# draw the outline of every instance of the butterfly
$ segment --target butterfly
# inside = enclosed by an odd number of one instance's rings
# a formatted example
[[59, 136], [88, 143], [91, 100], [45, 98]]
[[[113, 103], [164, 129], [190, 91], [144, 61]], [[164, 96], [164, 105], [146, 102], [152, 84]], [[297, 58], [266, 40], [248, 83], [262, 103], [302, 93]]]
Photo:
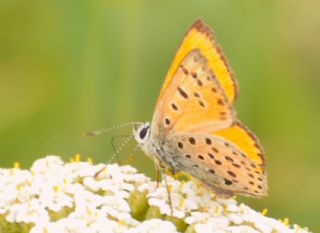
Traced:
[[224, 197], [230, 197], [236, 194], [254, 197], [259, 197], [267, 195], [267, 179], [265, 169], [265, 158], [263, 150], [257, 138], [237, 118], [232, 105], [237, 97], [238, 85], [228, 64], [209, 27], [201, 20], [196, 20], [186, 33], [183, 39], [167, 74], [158, 98], [151, 123], [141, 123], [135, 126], [133, 134], [140, 147], [155, 163], [158, 169], [169, 168], [173, 173], [180, 172], [190, 175], [219, 196]]

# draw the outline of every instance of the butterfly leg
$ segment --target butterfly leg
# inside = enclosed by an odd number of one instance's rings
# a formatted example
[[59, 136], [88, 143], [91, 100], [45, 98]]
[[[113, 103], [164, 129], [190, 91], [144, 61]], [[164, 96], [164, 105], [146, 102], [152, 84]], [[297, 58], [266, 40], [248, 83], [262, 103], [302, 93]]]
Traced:
[[171, 193], [171, 186], [168, 185], [167, 177], [166, 172], [165, 170], [162, 170], [163, 178], [165, 182], [165, 184], [167, 191], [168, 199], [170, 207], [171, 212], [171, 216], [173, 216], [173, 208], [172, 201], [170, 193]]
[[156, 168], [156, 182], [157, 180], [156, 188], [159, 188], [160, 181], [160, 177], [161, 175], [160, 169]]
[[156, 188], [158, 188], [160, 183], [161, 173], [163, 171], [165, 171], [165, 167], [163, 163], [159, 162], [158, 160], [154, 160], [154, 164], [156, 172], [156, 179], [157, 183]]

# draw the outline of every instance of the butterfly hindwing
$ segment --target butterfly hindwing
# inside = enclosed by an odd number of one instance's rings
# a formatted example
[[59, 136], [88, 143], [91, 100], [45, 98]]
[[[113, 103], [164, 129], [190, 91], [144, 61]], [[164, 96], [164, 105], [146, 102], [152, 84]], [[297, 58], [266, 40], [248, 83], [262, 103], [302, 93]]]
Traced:
[[[267, 185], [265, 172], [263, 171], [263, 167], [256, 165], [249, 157], [245, 156], [246, 152], [244, 151], [231, 141], [225, 139], [219, 136], [208, 135], [204, 134], [186, 133], [179, 133], [170, 136], [165, 144], [164, 150], [167, 155], [171, 155], [176, 167], [180, 170], [189, 174], [217, 192], [223, 195], [229, 196], [233, 194], [240, 194], [250, 196], [265, 196], [267, 191]], [[257, 170], [258, 166], [261, 170]]]
[[171, 132], [202, 132], [207, 133], [228, 127], [234, 120], [234, 112], [221, 86], [217, 80], [215, 75], [208, 66], [207, 59], [203, 57], [198, 49], [194, 49], [187, 54], [177, 69], [167, 87], [166, 91], [159, 100], [156, 107], [152, 123], [152, 133], [158, 135], [158, 134], [165, 135]]

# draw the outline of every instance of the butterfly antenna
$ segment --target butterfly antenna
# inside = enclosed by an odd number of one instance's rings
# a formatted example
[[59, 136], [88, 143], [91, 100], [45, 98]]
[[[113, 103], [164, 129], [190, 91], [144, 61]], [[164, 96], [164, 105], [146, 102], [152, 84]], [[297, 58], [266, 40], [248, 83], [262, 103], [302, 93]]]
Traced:
[[[119, 156], [118, 156], [121, 150], [122, 149], [118, 148], [119, 150], [118, 152], [117, 149], [115, 145], [115, 141], [116, 139], [125, 137], [126, 138], [130, 137], [130, 135], [116, 135], [111, 138], [111, 143], [113, 151], [113, 152], [117, 158], [119, 164], [122, 164]], [[126, 145], [121, 144], [120, 146], [124, 147]]]
[[130, 164], [134, 158], [135, 154], [135, 152], [139, 149], [139, 145], [135, 145], [132, 149], [129, 155], [128, 156], [128, 157], [124, 162], [123, 164]]
[[[113, 137], [111, 142], [114, 152], [110, 159], [106, 161], [108, 162], [106, 163], [111, 163], [111, 162], [116, 156], [118, 159], [119, 164], [121, 164], [120, 160], [118, 156], [120, 152], [129, 141], [135, 137], [132, 135], [117, 135]], [[119, 147], [120, 148], [116, 149], [114, 143], [114, 139], [118, 137], [126, 137], [126, 138]], [[95, 173], [94, 178], [97, 179], [101, 172], [103, 172], [105, 170], [105, 166]]]
[[143, 122], [127, 122], [125, 123], [124, 123], [107, 128], [99, 130], [94, 131], [90, 131], [84, 132], [84, 136], [96, 136], [104, 133], [108, 133], [109, 132], [117, 129], [126, 127], [131, 126], [135, 126], [136, 124], [140, 124]]
[[[107, 163], [111, 163], [114, 159], [114, 158], [118, 156], [121, 151], [128, 142], [134, 138], [134, 136], [132, 135], [127, 135], [127, 137], [120, 145], [117, 149], [115, 148], [113, 143], [112, 142], [113, 146], [114, 150], [115, 150], [113, 154], [109, 159], [107, 162]], [[124, 136], [123, 134], [122, 136]]]

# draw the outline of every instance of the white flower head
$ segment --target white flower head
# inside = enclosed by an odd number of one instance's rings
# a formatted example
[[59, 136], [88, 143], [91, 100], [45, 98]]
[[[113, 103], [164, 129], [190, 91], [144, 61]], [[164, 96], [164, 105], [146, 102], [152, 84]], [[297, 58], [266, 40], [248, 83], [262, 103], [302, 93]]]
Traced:
[[19, 204], [14, 204], [10, 207], [8, 212], [6, 216], [6, 220], [9, 222], [14, 223], [14, 222], [19, 223], [35, 223], [40, 221], [41, 222], [46, 222], [49, 220], [49, 216], [47, 212], [43, 206], [41, 205], [40, 201], [34, 198], [27, 202]]
[[22, 170], [17, 168], [5, 169], [0, 169], [0, 232], [20, 232], [43, 233], [63, 232], [70, 233], [77, 232], [94, 233], [115, 232], [137, 233], [152, 232], [213, 232], [252, 233], [261, 232], [266, 233], [277, 232], [306, 233], [310, 231], [294, 224], [292, 228], [285, 222], [281, 222], [272, 218], [267, 217], [243, 204], [237, 203], [233, 198], [227, 199], [218, 198], [215, 194], [193, 181], [180, 181], [168, 176], [159, 184], [142, 174], [137, 173], [136, 169], [130, 166], [120, 166], [116, 164], [101, 164], [95, 165], [89, 162], [82, 162], [77, 159], [69, 163], [65, 163], [57, 156], [48, 156], [34, 162], [30, 170]]
[[143, 222], [138, 226], [135, 228], [126, 231], [126, 233], [169, 233], [177, 233], [176, 226], [175, 228], [174, 224], [168, 221], [164, 221], [159, 219], [152, 219]]

